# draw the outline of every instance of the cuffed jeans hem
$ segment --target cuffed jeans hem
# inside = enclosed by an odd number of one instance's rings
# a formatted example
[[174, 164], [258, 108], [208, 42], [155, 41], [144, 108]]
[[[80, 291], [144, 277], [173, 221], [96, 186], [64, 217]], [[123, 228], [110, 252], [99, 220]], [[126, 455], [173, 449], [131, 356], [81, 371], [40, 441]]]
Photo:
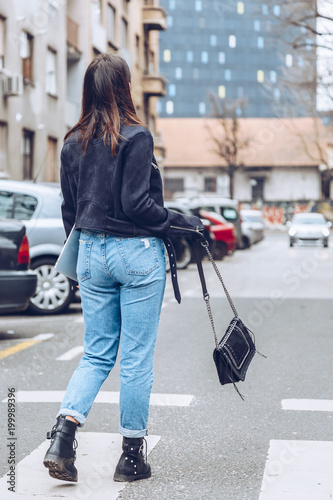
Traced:
[[119, 426], [119, 433], [123, 436], [129, 438], [138, 438], [145, 437], [147, 434], [147, 429], [139, 430], [134, 430], [126, 429], [121, 426]]
[[78, 427], [83, 427], [84, 424], [86, 420], [86, 417], [80, 413], [78, 411], [64, 408], [62, 408], [58, 413], [56, 416], [57, 419], [60, 415], [65, 416], [71, 416], [77, 420], [79, 422]]

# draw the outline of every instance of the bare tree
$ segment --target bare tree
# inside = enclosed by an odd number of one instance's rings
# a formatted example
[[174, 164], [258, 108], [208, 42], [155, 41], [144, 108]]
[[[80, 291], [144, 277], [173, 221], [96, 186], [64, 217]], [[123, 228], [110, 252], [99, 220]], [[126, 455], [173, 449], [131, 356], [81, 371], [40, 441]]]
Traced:
[[236, 100], [230, 101], [218, 98], [215, 94], [211, 94], [210, 99], [212, 110], [212, 115], [216, 120], [214, 127], [207, 125], [208, 131], [214, 145], [213, 151], [219, 155], [223, 160], [225, 164], [220, 167], [222, 172], [227, 174], [229, 178], [229, 195], [232, 200], [234, 196], [234, 183], [235, 173], [245, 165], [240, 160], [240, 152], [248, 147], [250, 143], [250, 137], [243, 137], [240, 128], [240, 119], [237, 112], [245, 107], [245, 100]]

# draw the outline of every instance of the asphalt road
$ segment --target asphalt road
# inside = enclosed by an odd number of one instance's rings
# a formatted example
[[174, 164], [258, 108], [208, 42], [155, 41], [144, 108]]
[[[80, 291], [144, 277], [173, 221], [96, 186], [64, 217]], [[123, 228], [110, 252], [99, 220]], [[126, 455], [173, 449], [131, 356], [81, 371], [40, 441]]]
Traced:
[[[326, 454], [326, 448], [332, 443], [333, 411], [283, 409], [283, 401], [323, 400], [329, 403], [333, 400], [332, 358], [333, 354], [333, 286], [333, 249], [310, 246], [289, 248], [286, 234], [269, 233], [265, 240], [249, 250], [236, 252], [218, 264], [240, 316], [255, 333], [257, 347], [268, 359], [256, 356], [248, 372], [246, 381], [238, 385], [245, 398], [243, 402], [231, 386], [219, 386], [212, 358], [214, 343], [195, 265], [179, 273], [182, 301], [180, 307], [173, 298], [170, 279], [167, 286], [155, 356], [155, 377], [153, 393], [194, 396], [190, 404], [182, 406], [151, 406], [149, 434], [160, 437], [150, 456], [153, 474], [151, 479], [130, 484], [117, 496], [123, 500], [167, 500], [180, 499], [203, 500], [322, 500], [333, 497], [333, 454]], [[79, 359], [79, 354], [66, 361], [56, 359], [82, 344], [83, 326], [79, 304], [74, 304], [66, 315], [51, 317], [36, 317], [23, 314], [0, 317], [0, 352], [11, 353], [1, 359], [0, 477], [8, 472], [7, 421], [7, 403], [2, 401], [7, 397], [9, 387], [19, 391], [63, 391]], [[297, 443], [302, 451], [302, 443], [329, 443], [316, 461], [330, 462], [330, 473], [314, 476], [312, 497], [301, 494], [301, 478], [290, 486], [290, 468], [301, 453], [285, 447], [292, 460], [282, 459], [276, 465], [277, 481], [261, 486], [268, 452], [273, 443]], [[60, 403], [54, 402], [16, 403], [16, 464], [31, 453], [45, 440], [46, 431], [52, 427]], [[118, 408], [116, 404], [95, 403], [85, 426], [79, 431], [78, 442], [84, 433], [118, 433]], [[221, 337], [233, 315], [209, 261], [204, 266], [215, 321]], [[103, 386], [103, 391], [119, 391], [118, 365]], [[299, 493], [286, 495], [279, 481], [283, 475], [289, 478], [289, 488], [299, 488]], [[27, 348], [13, 352], [4, 350], [23, 344], [27, 339], [32, 340]], [[73, 489], [68, 493], [63, 488], [61, 496], [68, 498], [91, 498], [76, 496]], [[32, 490], [40, 491], [31, 474]], [[19, 491], [20, 477], [16, 478]]]

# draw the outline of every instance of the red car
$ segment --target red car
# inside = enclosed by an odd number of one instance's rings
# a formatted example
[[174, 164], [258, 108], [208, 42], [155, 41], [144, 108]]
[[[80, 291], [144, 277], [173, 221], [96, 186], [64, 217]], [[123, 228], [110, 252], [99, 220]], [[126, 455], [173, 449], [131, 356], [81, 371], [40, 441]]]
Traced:
[[228, 222], [220, 215], [214, 212], [204, 211], [206, 210], [199, 210], [199, 216], [209, 222], [209, 230], [212, 235], [213, 243], [212, 248], [212, 252], [213, 258], [217, 260], [221, 260], [226, 254], [231, 253], [236, 249], [237, 242], [236, 235], [236, 230], [233, 224]]

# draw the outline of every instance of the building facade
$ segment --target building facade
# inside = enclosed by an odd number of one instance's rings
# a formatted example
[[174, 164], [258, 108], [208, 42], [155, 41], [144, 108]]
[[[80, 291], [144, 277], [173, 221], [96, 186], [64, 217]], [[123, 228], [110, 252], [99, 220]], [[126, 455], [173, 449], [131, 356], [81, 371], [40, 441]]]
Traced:
[[[305, 64], [315, 56], [315, 44], [301, 28], [292, 28], [292, 36], [297, 39], [304, 38], [304, 48], [294, 51], [288, 41], [288, 30], [281, 32], [282, 5], [287, 6], [287, 2], [252, 0], [243, 1], [201, 0], [161, 0], [161, 4], [168, 10], [167, 31], [161, 34], [160, 47], [161, 73], [168, 79], [168, 90], [167, 97], [160, 100], [159, 106], [160, 117], [194, 117], [211, 116], [210, 95], [222, 100], [226, 99], [240, 102], [237, 110], [238, 116], [255, 117], [266, 117], [281, 116], [281, 95], [284, 87], [282, 83], [288, 73], [303, 72]], [[304, 114], [296, 96], [288, 94], [284, 96], [284, 112], [290, 112], [294, 103], [296, 108], [296, 116]], [[315, 89], [312, 97], [315, 103]]]
[[[329, 166], [329, 138], [321, 120], [310, 118], [280, 119], [276, 118], [240, 118], [239, 122], [240, 132], [238, 138], [239, 144], [247, 143], [244, 148], [240, 149], [236, 159], [236, 167], [234, 177], [234, 198], [247, 205], [261, 208], [266, 205], [315, 200], [315, 201], [332, 198], [333, 192], [333, 182], [330, 175], [326, 180], [325, 174]], [[163, 136], [168, 154], [164, 166], [165, 199], [174, 199], [178, 197], [208, 196], [229, 197], [229, 179], [226, 161], [219, 155], [216, 140], [224, 142], [225, 137], [223, 128], [217, 119], [191, 118], [159, 118], [158, 127]]]
[[[77, 122], [80, 111], [82, 86], [85, 69], [95, 55], [106, 52], [117, 53], [128, 61], [132, 74], [133, 99], [139, 115], [155, 137], [157, 98], [166, 94], [166, 80], [159, 75], [159, 42], [158, 31], [166, 29], [166, 13], [156, 0], [31, 0], [16, 0], [10, 1], [0, 0], [0, 76], [2, 83], [0, 94], [0, 176], [16, 179], [34, 179], [53, 182], [59, 180], [59, 160], [64, 134]], [[155, 153], [158, 161], [163, 162], [164, 150], [163, 145], [157, 136]]]

